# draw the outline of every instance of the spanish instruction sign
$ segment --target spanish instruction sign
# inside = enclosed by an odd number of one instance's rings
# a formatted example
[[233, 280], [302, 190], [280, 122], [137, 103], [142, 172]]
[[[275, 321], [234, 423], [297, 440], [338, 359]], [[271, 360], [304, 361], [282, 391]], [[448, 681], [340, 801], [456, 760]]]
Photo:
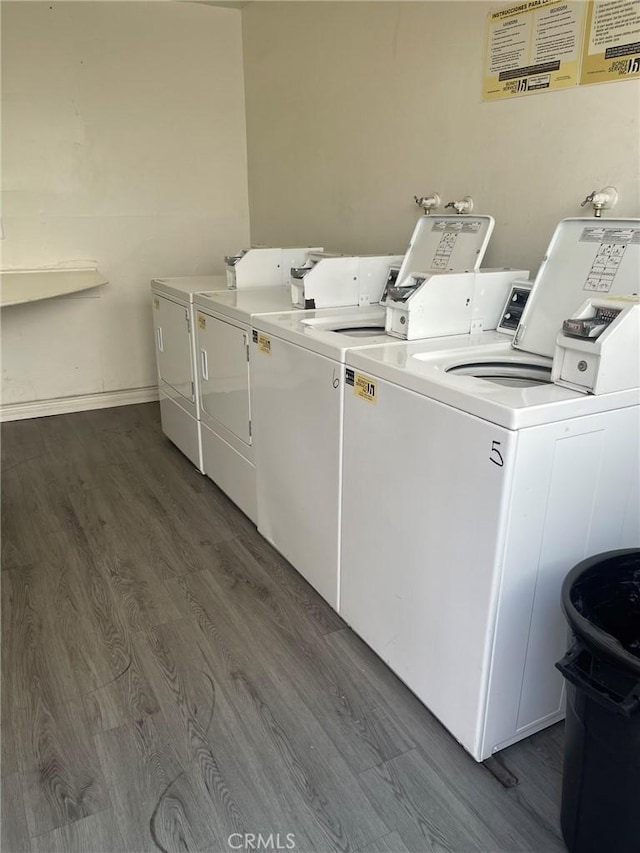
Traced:
[[580, 84], [586, 84], [615, 81], [640, 77], [640, 0], [597, 0], [588, 4]]
[[545, 90], [552, 90], [573, 86], [578, 83], [586, 7], [585, 2], [563, 2], [559, 0], [530, 0], [489, 13], [487, 26], [483, 96], [485, 100], [502, 99]]

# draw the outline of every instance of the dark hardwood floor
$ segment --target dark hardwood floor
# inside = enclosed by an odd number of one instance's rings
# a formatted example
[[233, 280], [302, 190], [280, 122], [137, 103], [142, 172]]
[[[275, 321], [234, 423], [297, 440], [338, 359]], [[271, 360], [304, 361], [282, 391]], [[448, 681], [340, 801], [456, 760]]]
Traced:
[[520, 783], [505, 789], [483, 765], [476, 764], [418, 701], [257, 532], [253, 524], [161, 434], [156, 403], [9, 423], [2, 426], [2, 853], [137, 853], [141, 851], [225, 851], [260, 848], [371, 853], [552, 853], [564, 850], [558, 827], [563, 727], [556, 726], [502, 752], [498, 760]]

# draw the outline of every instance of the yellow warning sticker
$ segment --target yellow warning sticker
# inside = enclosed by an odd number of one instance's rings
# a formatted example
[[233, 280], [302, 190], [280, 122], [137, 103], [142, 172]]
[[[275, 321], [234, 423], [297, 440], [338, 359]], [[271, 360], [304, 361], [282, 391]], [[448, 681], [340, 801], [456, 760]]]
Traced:
[[206, 320], [204, 316], [200, 314], [198, 314], [198, 327], [201, 329], [206, 329]]
[[258, 333], [257, 338], [257, 344], [258, 350], [262, 353], [266, 355], [271, 355], [271, 341], [270, 337], [262, 333]]
[[360, 373], [355, 373], [354, 380], [354, 391], [355, 395], [373, 404], [377, 403], [377, 395], [376, 382], [370, 378]]
[[154, 308], [157, 310], [159, 310], [160, 306], [159, 298], [155, 297], [153, 301]]

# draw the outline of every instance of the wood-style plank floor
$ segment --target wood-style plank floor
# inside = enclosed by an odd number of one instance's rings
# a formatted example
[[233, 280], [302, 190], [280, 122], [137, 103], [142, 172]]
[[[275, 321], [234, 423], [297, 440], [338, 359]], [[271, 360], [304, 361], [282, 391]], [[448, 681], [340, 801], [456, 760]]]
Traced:
[[551, 853], [564, 850], [558, 828], [563, 728], [555, 727], [501, 753], [499, 761], [520, 783], [505, 789], [485, 766], [476, 764], [434, 718], [277, 553], [214, 484], [200, 474], [161, 433], [156, 403], [10, 423], [2, 426], [2, 853], [119, 853], [269, 849], [387, 853]]

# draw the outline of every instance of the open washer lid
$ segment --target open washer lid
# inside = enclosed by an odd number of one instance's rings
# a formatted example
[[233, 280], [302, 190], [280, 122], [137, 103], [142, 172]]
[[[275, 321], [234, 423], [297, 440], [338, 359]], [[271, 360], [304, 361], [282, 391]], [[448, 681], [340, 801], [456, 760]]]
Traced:
[[638, 293], [640, 286], [640, 219], [568, 218], [558, 224], [542, 262], [513, 340], [513, 347], [522, 351], [553, 358], [557, 336], [564, 320], [572, 316], [589, 296], [622, 295]]
[[430, 215], [419, 217], [398, 276], [398, 281], [403, 281], [411, 272], [448, 271], [458, 272], [478, 269], [483, 259], [495, 222], [490, 215]]

